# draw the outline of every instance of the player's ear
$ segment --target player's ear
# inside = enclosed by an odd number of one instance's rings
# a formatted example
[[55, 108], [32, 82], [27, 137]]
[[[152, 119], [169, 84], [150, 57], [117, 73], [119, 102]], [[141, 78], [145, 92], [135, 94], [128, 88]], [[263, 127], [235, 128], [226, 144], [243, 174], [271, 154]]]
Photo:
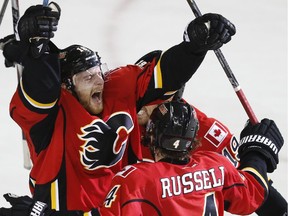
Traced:
[[70, 92], [71, 93], [72, 93], [71, 88], [68, 87], [66, 83], [62, 83], [61, 85], [61, 89], [62, 88]]

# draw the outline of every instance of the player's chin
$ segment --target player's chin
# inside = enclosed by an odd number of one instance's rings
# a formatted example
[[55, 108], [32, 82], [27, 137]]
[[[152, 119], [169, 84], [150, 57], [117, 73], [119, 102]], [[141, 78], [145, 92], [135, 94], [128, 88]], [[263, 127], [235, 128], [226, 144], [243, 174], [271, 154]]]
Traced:
[[101, 113], [103, 110], [103, 101], [98, 99], [96, 100], [92, 98], [90, 98], [89, 103], [86, 104], [86, 111], [87, 109], [89, 113], [93, 115], [97, 115]]
[[90, 103], [89, 108], [91, 114], [95, 115], [100, 114], [103, 110], [103, 105], [102, 101], [96, 101], [98, 102], [93, 101], [95, 102]]

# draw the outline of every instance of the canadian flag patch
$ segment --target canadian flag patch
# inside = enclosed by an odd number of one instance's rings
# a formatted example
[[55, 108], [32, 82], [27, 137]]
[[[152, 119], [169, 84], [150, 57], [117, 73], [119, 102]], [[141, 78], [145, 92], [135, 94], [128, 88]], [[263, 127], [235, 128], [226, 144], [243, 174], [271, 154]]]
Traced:
[[215, 121], [206, 134], [205, 134], [204, 138], [206, 139], [215, 146], [218, 147], [226, 137], [228, 133], [226, 129], [219, 123]]

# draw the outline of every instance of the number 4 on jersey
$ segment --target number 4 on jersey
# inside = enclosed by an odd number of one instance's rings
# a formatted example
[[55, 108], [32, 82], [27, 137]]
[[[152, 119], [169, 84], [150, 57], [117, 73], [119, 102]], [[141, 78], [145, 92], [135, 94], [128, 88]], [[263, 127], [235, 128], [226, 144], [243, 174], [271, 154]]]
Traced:
[[110, 208], [113, 202], [116, 200], [117, 196], [116, 194], [118, 190], [120, 187], [120, 185], [115, 185], [110, 191], [107, 195], [105, 201], [104, 200], [104, 205], [106, 208]]

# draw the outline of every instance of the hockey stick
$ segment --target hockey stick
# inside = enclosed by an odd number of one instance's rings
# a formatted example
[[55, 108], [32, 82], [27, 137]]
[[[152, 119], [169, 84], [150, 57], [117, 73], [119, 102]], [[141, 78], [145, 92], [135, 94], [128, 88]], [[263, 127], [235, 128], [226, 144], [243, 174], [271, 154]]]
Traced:
[[43, 6], [48, 6], [49, 0], [43, 0]]
[[[222, 52], [220, 49], [216, 49], [218, 50], [214, 50], [214, 52], [216, 55], [229, 80], [231, 84], [247, 114], [252, 124], [255, 124], [259, 122], [250, 105], [247, 99], [238, 82], [231, 69]], [[187, 0], [187, 1], [195, 16], [196, 17], [198, 17], [202, 15], [195, 1], [193, 0]]]
[[[19, 19], [20, 15], [19, 8], [19, 4], [18, 0], [11, 0], [12, 5], [12, 9], [13, 25], [14, 32], [16, 39], [20, 39], [19, 38], [17, 30], [17, 23]], [[22, 138], [23, 152], [23, 156], [24, 168], [30, 170], [32, 166], [32, 164], [30, 159], [30, 155], [26, 138], [22, 130]], [[22, 74], [23, 69], [21, 65], [17, 64], [15, 65], [17, 72], [17, 76], [18, 82], [20, 81]]]
[[0, 25], [1, 25], [3, 18], [5, 12], [8, 4], [9, 0], [4, 0], [1, 10], [0, 15]]

